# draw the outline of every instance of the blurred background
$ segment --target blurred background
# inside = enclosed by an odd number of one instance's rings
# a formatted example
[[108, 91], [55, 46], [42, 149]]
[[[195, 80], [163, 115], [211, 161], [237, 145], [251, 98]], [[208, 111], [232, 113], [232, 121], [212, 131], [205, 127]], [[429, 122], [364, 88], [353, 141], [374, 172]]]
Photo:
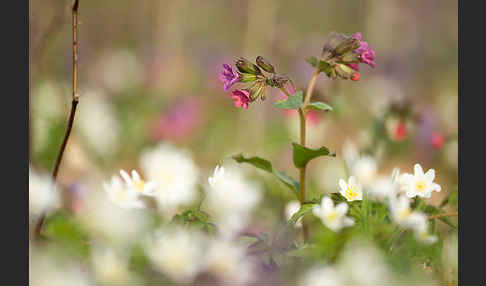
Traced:
[[[458, 16], [457, 1], [447, 0], [351, 0], [329, 1], [251, 0], [247, 1], [127, 0], [80, 1], [78, 40], [79, 40], [78, 83], [80, 100], [73, 130], [61, 165], [58, 180], [63, 190], [66, 211], [77, 213], [88, 190], [99, 190], [102, 183], [122, 169], [140, 171], [140, 153], [164, 141], [189, 151], [200, 171], [200, 183], [204, 185], [217, 164], [230, 163], [230, 155], [261, 156], [271, 161], [276, 168], [295, 178], [299, 172], [293, 167], [291, 142], [299, 141], [298, 117], [296, 113], [276, 109], [273, 104], [284, 96], [279, 90], [270, 90], [265, 101], [252, 103], [247, 110], [235, 108], [229, 92], [224, 92], [219, 77], [223, 63], [232, 64], [240, 55], [252, 61], [259, 55], [269, 60], [279, 73], [287, 74], [295, 83], [298, 90], [305, 90], [314, 70], [304, 59], [311, 56], [318, 56], [329, 33], [335, 31], [349, 35], [359, 32], [376, 52], [375, 69], [362, 65], [360, 81], [332, 81], [321, 74], [312, 99], [326, 102], [335, 109], [330, 112], [308, 112], [308, 145], [313, 147], [325, 146], [338, 154], [335, 158], [323, 157], [313, 160], [308, 167], [308, 198], [338, 191], [338, 180], [349, 176], [345, 158], [354, 152], [370, 156], [375, 161], [362, 167], [365, 173], [374, 169], [380, 175], [390, 175], [396, 166], [403, 173], [413, 173], [413, 164], [420, 163], [425, 170], [433, 168], [443, 191], [434, 194], [427, 202], [437, 206], [446, 195], [457, 190], [458, 174]], [[30, 167], [45, 173], [51, 173], [64, 135], [72, 97], [72, 51], [71, 0], [30, 0]], [[285, 206], [295, 196], [272, 176], [244, 165], [252, 177], [258, 179], [264, 191], [262, 206], [256, 212], [252, 226], [270, 232], [278, 222], [285, 219]], [[58, 231], [68, 240], [77, 233], [65, 227]], [[452, 241], [451, 254], [457, 262], [457, 241]], [[444, 223], [436, 225], [441, 232], [450, 232]], [[84, 255], [84, 246], [72, 243]]]
[[[336, 159], [323, 158], [313, 161], [311, 169], [312, 192], [336, 192], [337, 184], [333, 177], [341, 174], [343, 143], [352, 141], [361, 152], [370, 153], [377, 158], [380, 173], [390, 173], [395, 165], [405, 172], [411, 172], [415, 162], [436, 170], [438, 181], [446, 192], [436, 195], [438, 199], [457, 186], [457, 57], [458, 34], [457, 23], [457, 2], [439, 0], [383, 1], [280, 1], [274, 0], [230, 1], [147, 0], [143, 1], [107, 0], [81, 2], [79, 16], [79, 112], [59, 177], [62, 183], [67, 184], [95, 176], [103, 178], [121, 168], [137, 168], [138, 155], [145, 148], [161, 141], [169, 141], [191, 151], [199, 167], [211, 170], [226, 157], [241, 152], [265, 157], [295, 177], [298, 172], [292, 167], [290, 141], [298, 141], [297, 116], [274, 108], [272, 104], [283, 96], [280, 92], [272, 90], [263, 104], [252, 104], [248, 110], [236, 109], [229, 94], [224, 92], [218, 78], [223, 63], [231, 64], [238, 55], [253, 60], [259, 54], [269, 59], [280, 73], [288, 74], [300, 89], [305, 90], [314, 69], [303, 58], [318, 55], [328, 34], [333, 31], [351, 34], [360, 31], [376, 52], [376, 69], [362, 67], [360, 82], [332, 81], [322, 76], [318, 80], [314, 97], [335, 107], [333, 112], [311, 114], [309, 144], [314, 147], [324, 145], [338, 153]], [[59, 0], [30, 1], [31, 161], [38, 168], [51, 170], [62, 139], [70, 106], [72, 87], [72, 54], [71, 1]]]

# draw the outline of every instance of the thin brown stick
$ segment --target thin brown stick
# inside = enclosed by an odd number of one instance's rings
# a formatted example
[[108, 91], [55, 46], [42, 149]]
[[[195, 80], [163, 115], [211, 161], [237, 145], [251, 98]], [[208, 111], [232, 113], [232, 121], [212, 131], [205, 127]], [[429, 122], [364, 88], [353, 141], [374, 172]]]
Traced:
[[443, 217], [458, 216], [458, 212], [456, 211], [457, 212], [446, 213], [438, 214], [430, 216], [429, 217], [428, 219], [430, 220]]
[[[77, 52], [78, 45], [77, 36], [77, 18], [78, 14], [79, 0], [75, 0], [72, 11], [73, 26], [73, 86], [72, 105], [67, 127], [65, 135], [58, 155], [55, 164], [54, 170], [52, 176], [54, 182], [56, 181], [59, 169], [68, 140], [70, 136], [74, 121], [75, 117], [76, 109], [78, 104], [79, 98], [77, 91], [77, 63], [78, 59]], [[42, 230], [43, 223], [45, 218], [46, 212], [44, 211], [41, 215], [36, 227], [35, 230], [36, 235], [39, 236]]]

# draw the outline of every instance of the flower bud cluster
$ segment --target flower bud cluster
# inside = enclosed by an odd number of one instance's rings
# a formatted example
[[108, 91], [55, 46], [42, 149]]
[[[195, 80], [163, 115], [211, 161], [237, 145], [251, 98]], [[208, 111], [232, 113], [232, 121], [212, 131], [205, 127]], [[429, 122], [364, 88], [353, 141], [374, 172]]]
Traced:
[[226, 64], [223, 65], [223, 70], [220, 75], [220, 79], [224, 85], [224, 90], [228, 91], [233, 84], [238, 83], [250, 83], [246, 88], [236, 89], [231, 92], [231, 96], [235, 101], [234, 103], [236, 107], [248, 108], [248, 104], [260, 98], [262, 101], [266, 99], [266, 93], [267, 87], [279, 88], [283, 88], [286, 83], [291, 80], [285, 75], [276, 73], [275, 67], [266, 59], [259, 55], [256, 59], [256, 64], [242, 57], [239, 58], [235, 61], [236, 71], [230, 65]]

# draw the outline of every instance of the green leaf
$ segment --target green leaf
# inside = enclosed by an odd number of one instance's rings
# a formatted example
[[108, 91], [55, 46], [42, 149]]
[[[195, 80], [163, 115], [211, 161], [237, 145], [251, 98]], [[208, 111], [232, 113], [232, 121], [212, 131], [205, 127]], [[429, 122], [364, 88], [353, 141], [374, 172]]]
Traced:
[[245, 158], [242, 154], [231, 156], [236, 162], [241, 163], [247, 163], [253, 165], [253, 166], [273, 174], [282, 182], [297, 194], [298, 194], [299, 190], [299, 183], [292, 178], [288, 176], [284, 173], [278, 170], [273, 169], [271, 162], [262, 158], [256, 156], [252, 157]]
[[305, 59], [306, 61], [314, 67], [319, 69], [319, 72], [324, 72], [329, 75], [331, 71], [331, 67], [327, 62], [323, 61], [320, 60], [315, 57], [312, 56]]
[[322, 102], [312, 102], [307, 105], [307, 109], [321, 110], [328, 111], [326, 110], [331, 110], [334, 109], [330, 106]]
[[293, 224], [295, 224], [299, 219], [299, 218], [312, 211], [313, 207], [318, 204], [308, 203], [307, 204], [303, 204], [299, 210], [289, 219], [288, 223]]
[[457, 190], [452, 192], [445, 198], [444, 198], [440, 205], [441, 208], [447, 204], [454, 206], [457, 202], [458, 198], [458, 194]]
[[283, 109], [298, 109], [302, 103], [303, 101], [303, 93], [302, 91], [298, 91], [291, 96], [284, 100], [279, 101], [274, 105], [278, 108]]
[[313, 57], [309, 57], [304, 60], [313, 66], [313, 67], [317, 68], [317, 67], [319, 60], [315, 57], [311, 56]]
[[293, 159], [294, 165], [298, 168], [300, 168], [304, 166], [311, 160], [317, 157], [324, 156], [335, 156], [335, 153], [329, 151], [329, 149], [323, 146], [323, 147], [316, 149], [311, 149], [296, 143], [292, 143], [293, 147]]
[[449, 226], [455, 229], [457, 229], [457, 226], [452, 223], [447, 217], [439, 217], [441, 218], [437, 218]]

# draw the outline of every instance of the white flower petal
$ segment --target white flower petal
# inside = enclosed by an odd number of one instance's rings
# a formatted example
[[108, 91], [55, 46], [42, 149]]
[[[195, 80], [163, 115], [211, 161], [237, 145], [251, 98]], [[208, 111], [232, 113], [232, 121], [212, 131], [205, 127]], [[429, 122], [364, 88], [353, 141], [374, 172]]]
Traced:
[[422, 169], [421, 165], [417, 163], [417, 164], [414, 165], [414, 175], [416, 176], [420, 176], [424, 175], [423, 169]]
[[126, 184], [131, 184], [132, 182], [132, 180], [128, 173], [124, 170], [122, 170], [124, 169], [120, 170], [120, 174], [123, 179], [124, 180]]
[[341, 215], [345, 215], [348, 210], [348, 204], [345, 203], [345, 202], [341, 202], [343, 203], [339, 203], [336, 207], [336, 211]]
[[342, 179], [339, 180], [339, 185], [341, 189], [342, 190], [346, 190], [347, 186], [347, 183]]
[[425, 175], [426, 180], [429, 180], [427, 181], [432, 182], [434, 180], [435, 176], [435, 171], [434, 169], [430, 169], [425, 173], [424, 177]]
[[321, 205], [324, 210], [332, 210], [334, 208], [334, 204], [331, 198], [330, 198], [326, 196], [322, 198]]
[[432, 183], [431, 185], [431, 189], [434, 191], [439, 192], [441, 191], [441, 186], [435, 183]]

